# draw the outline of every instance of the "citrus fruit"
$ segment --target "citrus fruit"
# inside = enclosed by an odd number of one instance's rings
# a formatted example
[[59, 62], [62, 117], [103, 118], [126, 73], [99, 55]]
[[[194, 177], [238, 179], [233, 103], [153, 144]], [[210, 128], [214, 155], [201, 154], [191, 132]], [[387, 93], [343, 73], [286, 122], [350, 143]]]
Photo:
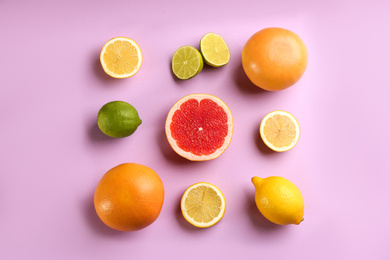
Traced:
[[278, 152], [282, 152], [287, 151], [291, 149], [295, 146], [299, 139], [300, 135], [300, 127], [298, 122], [294, 116], [286, 111], [277, 110], [272, 112], [271, 112], [264, 117], [261, 122], [259, 131], [262, 139], [267, 146], [273, 150]]
[[153, 223], [158, 217], [162, 208], [164, 197], [164, 186], [159, 176], [151, 168], [135, 163], [123, 163], [113, 168], [106, 172], [97, 185], [94, 195], [94, 205], [98, 216], [107, 226], [120, 231], [133, 231], [142, 229]]
[[307, 66], [308, 56], [306, 46], [300, 37], [293, 32], [282, 28], [266, 28], [255, 33], [245, 44], [242, 53], [242, 63], [244, 71], [252, 83], [265, 90], [276, 91], [285, 89], [296, 83], [302, 76]]
[[100, 57], [100, 61], [103, 68], [106, 73], [112, 77], [117, 78], [127, 78], [132, 76], [137, 73], [141, 66], [143, 59], [141, 50], [138, 44], [134, 40], [124, 37], [117, 37], [112, 39], [105, 43], [101, 51]]
[[200, 182], [192, 185], [187, 188], [182, 197], [181, 202], [181, 210], [184, 217], [189, 223], [197, 227], [202, 228], [206, 228], [214, 225], [221, 220], [224, 215], [226, 207], [226, 202], [224, 196], [220, 190], [215, 186], [209, 183], [204, 182]]
[[173, 55], [172, 60], [172, 70], [175, 75], [180, 79], [184, 80], [189, 79], [197, 75], [203, 68], [203, 59], [199, 51], [195, 48], [187, 45], [188, 46], [183, 46], [177, 49]]
[[230, 60], [230, 53], [227, 45], [223, 38], [217, 34], [213, 33], [209, 33], [202, 37], [200, 44], [200, 51], [204, 59], [205, 63], [211, 66], [216, 67], [220, 67], [226, 65]]
[[97, 118], [97, 123], [101, 131], [105, 134], [109, 136], [119, 138], [128, 136], [133, 134], [138, 127], [142, 122], [142, 121], [139, 117], [137, 110], [131, 105], [123, 101], [113, 101], [106, 104], [99, 110]]
[[207, 94], [191, 94], [182, 98], [174, 104], [167, 116], [165, 128], [168, 141], [171, 146], [176, 153], [185, 158], [192, 161], [202, 161], [214, 159], [221, 155], [229, 145], [232, 137], [233, 129], [233, 120], [231, 112], [225, 103], [217, 97]]
[[299, 189], [290, 181], [282, 177], [273, 176], [268, 178], [253, 177], [252, 182], [255, 187], [255, 201], [259, 210], [265, 218], [274, 223], [279, 225], [296, 224], [298, 225], [303, 220], [304, 208], [304, 204], [303, 197]]

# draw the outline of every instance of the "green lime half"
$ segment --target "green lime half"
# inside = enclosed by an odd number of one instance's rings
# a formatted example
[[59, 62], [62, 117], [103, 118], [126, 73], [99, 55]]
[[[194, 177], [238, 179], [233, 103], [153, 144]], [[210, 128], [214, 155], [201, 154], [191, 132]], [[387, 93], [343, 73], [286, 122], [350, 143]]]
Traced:
[[223, 38], [217, 34], [213, 33], [209, 33], [202, 37], [200, 44], [200, 51], [206, 63], [207, 64], [214, 67], [220, 67], [226, 65], [230, 60], [230, 53], [227, 45]]
[[202, 56], [199, 51], [195, 48], [187, 45], [188, 46], [183, 46], [176, 50], [172, 58], [172, 69], [174, 74], [180, 79], [186, 80], [191, 78], [198, 74], [203, 68], [203, 60]]
[[97, 123], [101, 131], [105, 134], [111, 137], [118, 138], [126, 137], [131, 135], [135, 132], [138, 127], [142, 122], [139, 116], [137, 110], [133, 106], [128, 103], [121, 101], [113, 101], [106, 104], [99, 110], [97, 118]]

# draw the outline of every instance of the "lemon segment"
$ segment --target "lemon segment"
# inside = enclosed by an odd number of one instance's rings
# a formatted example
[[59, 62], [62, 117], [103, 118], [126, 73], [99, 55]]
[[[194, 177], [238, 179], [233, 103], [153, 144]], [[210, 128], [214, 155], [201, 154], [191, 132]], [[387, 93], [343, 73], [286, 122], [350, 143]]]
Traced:
[[176, 50], [172, 58], [172, 70], [175, 75], [180, 79], [184, 80], [189, 79], [195, 76], [200, 73], [203, 68], [203, 59], [199, 51], [195, 48], [191, 46], [187, 45], [188, 46], [183, 46]]
[[303, 219], [304, 211], [304, 203], [302, 194], [296, 185], [295, 185], [290, 181], [282, 177], [274, 176], [266, 178], [254, 177], [251, 179], [256, 189], [255, 196], [255, 200], [257, 207], [264, 217], [273, 223], [281, 225], [294, 224], [299, 225]]
[[226, 43], [222, 37], [217, 34], [213, 33], [209, 33], [202, 37], [200, 44], [200, 51], [204, 59], [205, 63], [211, 66], [216, 67], [220, 67], [226, 65], [230, 60], [230, 52]]
[[262, 121], [260, 125], [260, 135], [265, 144], [274, 151], [281, 152], [287, 151], [293, 148], [297, 143], [299, 139], [300, 135], [300, 127], [298, 122], [295, 117], [291, 114], [285, 111], [278, 110], [270, 113], [265, 116]]
[[209, 183], [201, 182], [202, 183], [197, 183], [187, 188], [182, 197], [181, 202], [181, 210], [184, 217], [189, 223], [197, 227], [201, 228], [205, 228], [210, 227], [214, 225], [221, 220], [224, 215], [226, 207], [226, 202], [224, 196], [220, 190], [215, 186]]
[[115, 37], [104, 44], [100, 56], [100, 61], [103, 68], [106, 73], [110, 76], [116, 78], [127, 78], [132, 76], [137, 73], [141, 66], [143, 59], [141, 50], [138, 44], [134, 40], [124, 37]]

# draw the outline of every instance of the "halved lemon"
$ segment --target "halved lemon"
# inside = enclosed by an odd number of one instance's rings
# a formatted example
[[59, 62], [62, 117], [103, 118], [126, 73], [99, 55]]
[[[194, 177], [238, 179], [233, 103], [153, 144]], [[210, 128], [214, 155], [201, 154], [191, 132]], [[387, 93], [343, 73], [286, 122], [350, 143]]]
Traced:
[[271, 112], [264, 117], [260, 125], [260, 135], [265, 144], [274, 151], [281, 152], [287, 151], [291, 149], [295, 146], [299, 139], [300, 135], [300, 128], [299, 124], [297, 120], [293, 115], [285, 111], [278, 110]]
[[103, 68], [106, 73], [112, 77], [117, 78], [127, 78], [132, 76], [137, 73], [141, 66], [143, 58], [141, 50], [138, 44], [133, 40], [126, 37], [115, 37], [104, 44], [100, 56], [100, 61]]
[[214, 225], [221, 220], [224, 215], [226, 207], [226, 202], [224, 196], [220, 190], [215, 186], [209, 183], [204, 182], [200, 182], [192, 185], [186, 189], [182, 197], [181, 202], [181, 210], [184, 217], [189, 223], [197, 227], [201, 228], [205, 228], [210, 227]]

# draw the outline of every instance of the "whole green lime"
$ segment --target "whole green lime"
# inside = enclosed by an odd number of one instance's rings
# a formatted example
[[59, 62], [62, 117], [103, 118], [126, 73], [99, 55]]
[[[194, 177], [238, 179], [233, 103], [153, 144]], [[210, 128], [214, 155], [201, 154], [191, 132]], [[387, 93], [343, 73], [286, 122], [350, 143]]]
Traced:
[[123, 101], [113, 101], [106, 104], [99, 110], [97, 118], [97, 123], [101, 131], [105, 134], [111, 137], [117, 138], [121, 138], [126, 137], [132, 135], [136, 131], [138, 127], [142, 122], [140, 118], [136, 109], [131, 105]]

